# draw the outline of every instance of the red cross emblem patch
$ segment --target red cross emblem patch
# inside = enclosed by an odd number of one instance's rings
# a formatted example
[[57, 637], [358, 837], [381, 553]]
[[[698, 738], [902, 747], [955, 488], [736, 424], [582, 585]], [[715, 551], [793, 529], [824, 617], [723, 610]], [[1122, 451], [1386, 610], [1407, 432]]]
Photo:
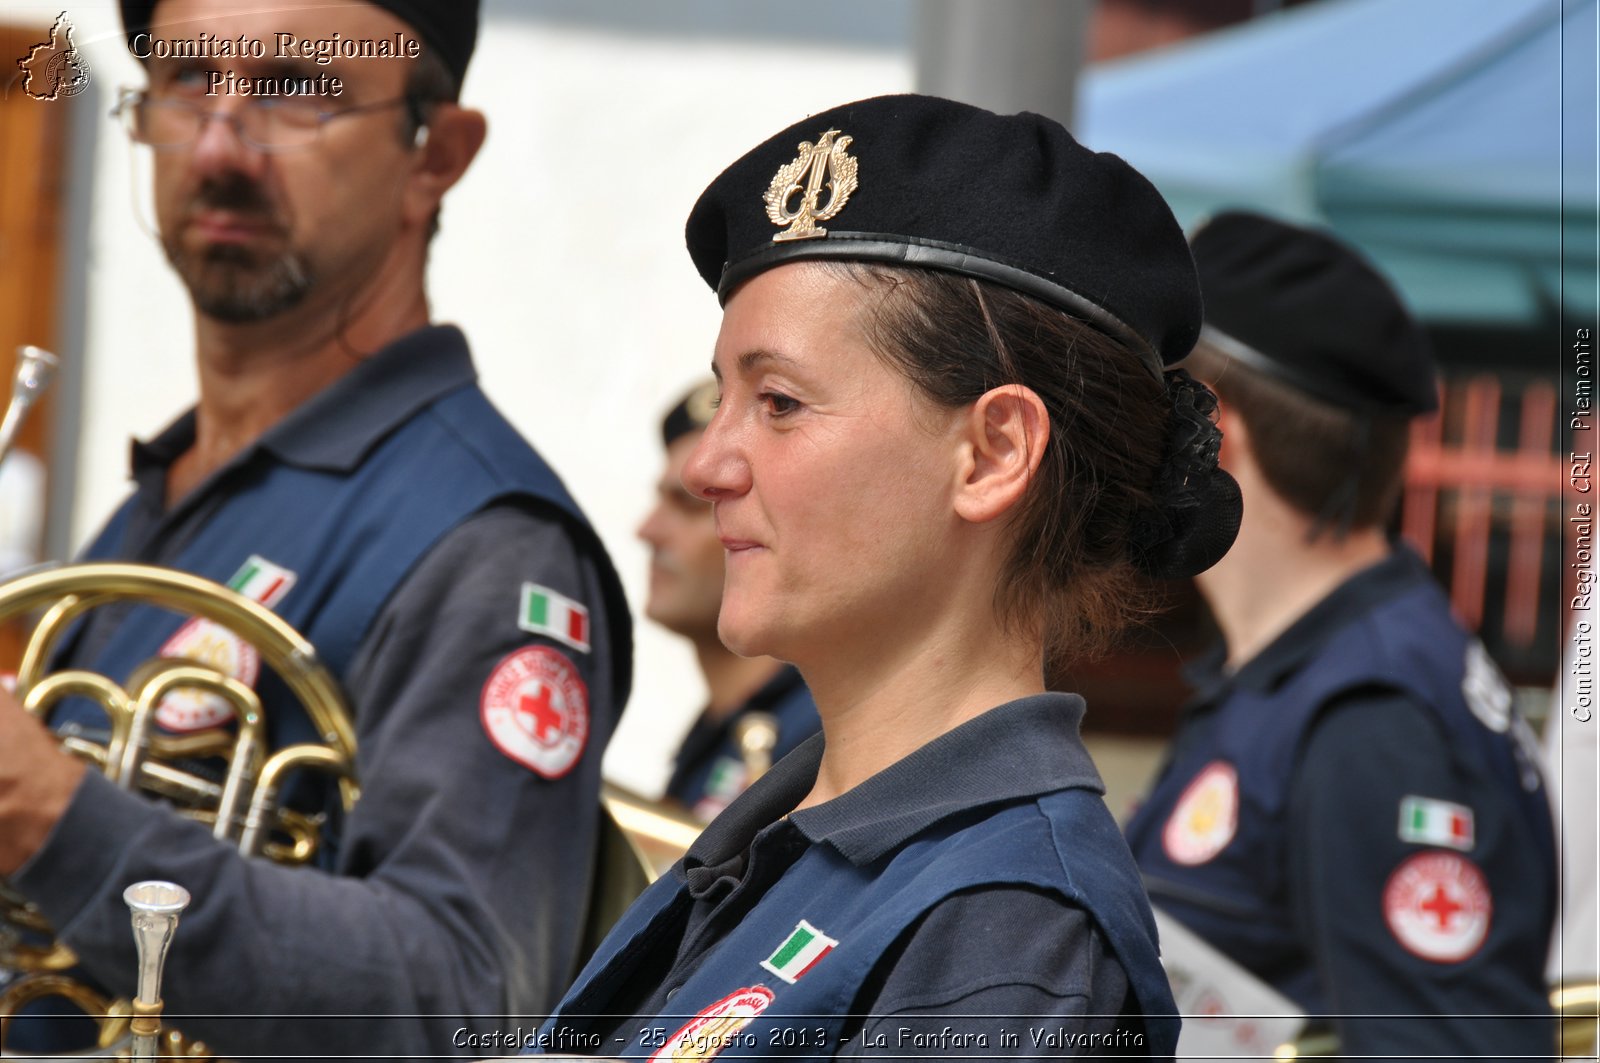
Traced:
[[1456, 963], [1468, 958], [1481, 947], [1489, 929], [1493, 909], [1490, 889], [1479, 867], [1466, 857], [1450, 852], [1430, 851], [1412, 855], [1393, 871], [1383, 893], [1384, 916], [1391, 931], [1403, 947], [1416, 956], [1437, 963]]
[[[253, 688], [260, 673], [259, 651], [245, 640], [215, 622], [192, 616], [158, 651], [158, 657], [190, 659]], [[166, 695], [156, 709], [155, 719], [162, 728], [170, 732], [185, 733], [218, 727], [232, 720], [235, 714], [233, 704], [217, 694], [202, 690], [179, 688]]]
[[572, 662], [560, 652], [546, 646], [528, 646], [511, 653], [498, 664], [485, 683], [480, 700], [480, 715], [489, 738], [502, 753], [550, 780], [563, 776], [575, 765], [585, 749], [589, 725], [586, 687]]

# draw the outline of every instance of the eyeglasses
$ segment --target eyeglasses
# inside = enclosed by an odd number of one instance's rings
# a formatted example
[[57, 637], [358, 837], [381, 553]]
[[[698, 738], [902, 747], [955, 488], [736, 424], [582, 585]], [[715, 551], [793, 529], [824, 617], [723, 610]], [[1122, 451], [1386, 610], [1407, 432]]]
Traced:
[[251, 97], [230, 113], [189, 99], [154, 96], [146, 90], [122, 89], [111, 116], [119, 118], [131, 139], [159, 150], [179, 148], [195, 143], [210, 120], [224, 121], [246, 147], [265, 152], [280, 152], [308, 147], [317, 141], [324, 125], [335, 119], [400, 106], [410, 108], [412, 120], [420, 127], [426, 122], [419, 103], [409, 95], [329, 111], [312, 100]]

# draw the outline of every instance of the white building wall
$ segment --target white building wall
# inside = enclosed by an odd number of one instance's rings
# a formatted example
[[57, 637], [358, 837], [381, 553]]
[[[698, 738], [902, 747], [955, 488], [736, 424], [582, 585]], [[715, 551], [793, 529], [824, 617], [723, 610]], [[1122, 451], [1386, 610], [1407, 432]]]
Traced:
[[[636, 611], [645, 596], [647, 555], [632, 533], [650, 501], [661, 455], [656, 428], [664, 407], [708, 367], [720, 311], [683, 252], [682, 225], [698, 193], [727, 163], [777, 129], [805, 115], [857, 97], [908, 90], [913, 79], [909, 45], [883, 28], [908, 9], [884, 2], [862, 15], [867, 43], [850, 41], [847, 4], [783, 5], [745, 0], [490, 1], [463, 101], [488, 113], [490, 132], [484, 151], [446, 205], [430, 273], [435, 318], [461, 324], [470, 335], [487, 392], [560, 471], [612, 551]], [[116, 86], [141, 84], [138, 65], [127, 55], [112, 0], [79, 0], [66, 8], [91, 71], [99, 113], [89, 114], [92, 169], [68, 209], [88, 212], [86, 247], [65, 250], [82, 267], [68, 277], [64, 303], [83, 306], [82, 350], [63, 350], [78, 366], [75, 464], [56, 468], [57, 488], [71, 491], [70, 543], [80, 545], [126, 492], [127, 440], [155, 431], [194, 400], [189, 306], [151, 234], [147, 165], [107, 117]], [[704, 697], [698, 673], [682, 642], [642, 620], [638, 623], [635, 691], [606, 761], [608, 777], [649, 794], [663, 785], [671, 751]], [[51, 25], [65, 1], [4, 0], [0, 20]], [[803, 17], [834, 19], [830, 32], [797, 41], [784, 27]], [[716, 33], [719, 12], [725, 12], [732, 32]]]

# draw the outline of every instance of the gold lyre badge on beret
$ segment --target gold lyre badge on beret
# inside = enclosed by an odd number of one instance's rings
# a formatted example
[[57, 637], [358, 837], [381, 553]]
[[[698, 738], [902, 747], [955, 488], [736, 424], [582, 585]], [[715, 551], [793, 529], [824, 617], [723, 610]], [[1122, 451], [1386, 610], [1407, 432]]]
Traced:
[[[774, 225], [788, 227], [773, 237], [774, 242], [824, 237], [828, 231], [815, 223], [832, 219], [843, 207], [858, 184], [857, 174], [858, 160], [845, 152], [853, 138], [831, 128], [820, 136], [815, 145], [808, 141], [800, 142], [798, 156], [777, 171], [763, 197], [768, 217]], [[825, 176], [828, 180], [829, 198], [825, 206], [819, 208], [818, 201]], [[792, 211], [790, 205], [797, 195], [800, 200]]]

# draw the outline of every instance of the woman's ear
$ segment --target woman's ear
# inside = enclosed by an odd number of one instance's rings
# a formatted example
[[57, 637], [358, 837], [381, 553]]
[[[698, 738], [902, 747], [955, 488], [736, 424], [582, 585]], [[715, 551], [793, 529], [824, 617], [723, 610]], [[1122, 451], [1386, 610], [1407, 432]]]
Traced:
[[1046, 406], [1033, 390], [1021, 385], [1007, 385], [986, 391], [971, 407], [964, 427], [962, 483], [958, 483], [955, 504], [958, 515], [971, 523], [982, 523], [1004, 516], [1020, 501], [1039, 466], [1051, 432]]

